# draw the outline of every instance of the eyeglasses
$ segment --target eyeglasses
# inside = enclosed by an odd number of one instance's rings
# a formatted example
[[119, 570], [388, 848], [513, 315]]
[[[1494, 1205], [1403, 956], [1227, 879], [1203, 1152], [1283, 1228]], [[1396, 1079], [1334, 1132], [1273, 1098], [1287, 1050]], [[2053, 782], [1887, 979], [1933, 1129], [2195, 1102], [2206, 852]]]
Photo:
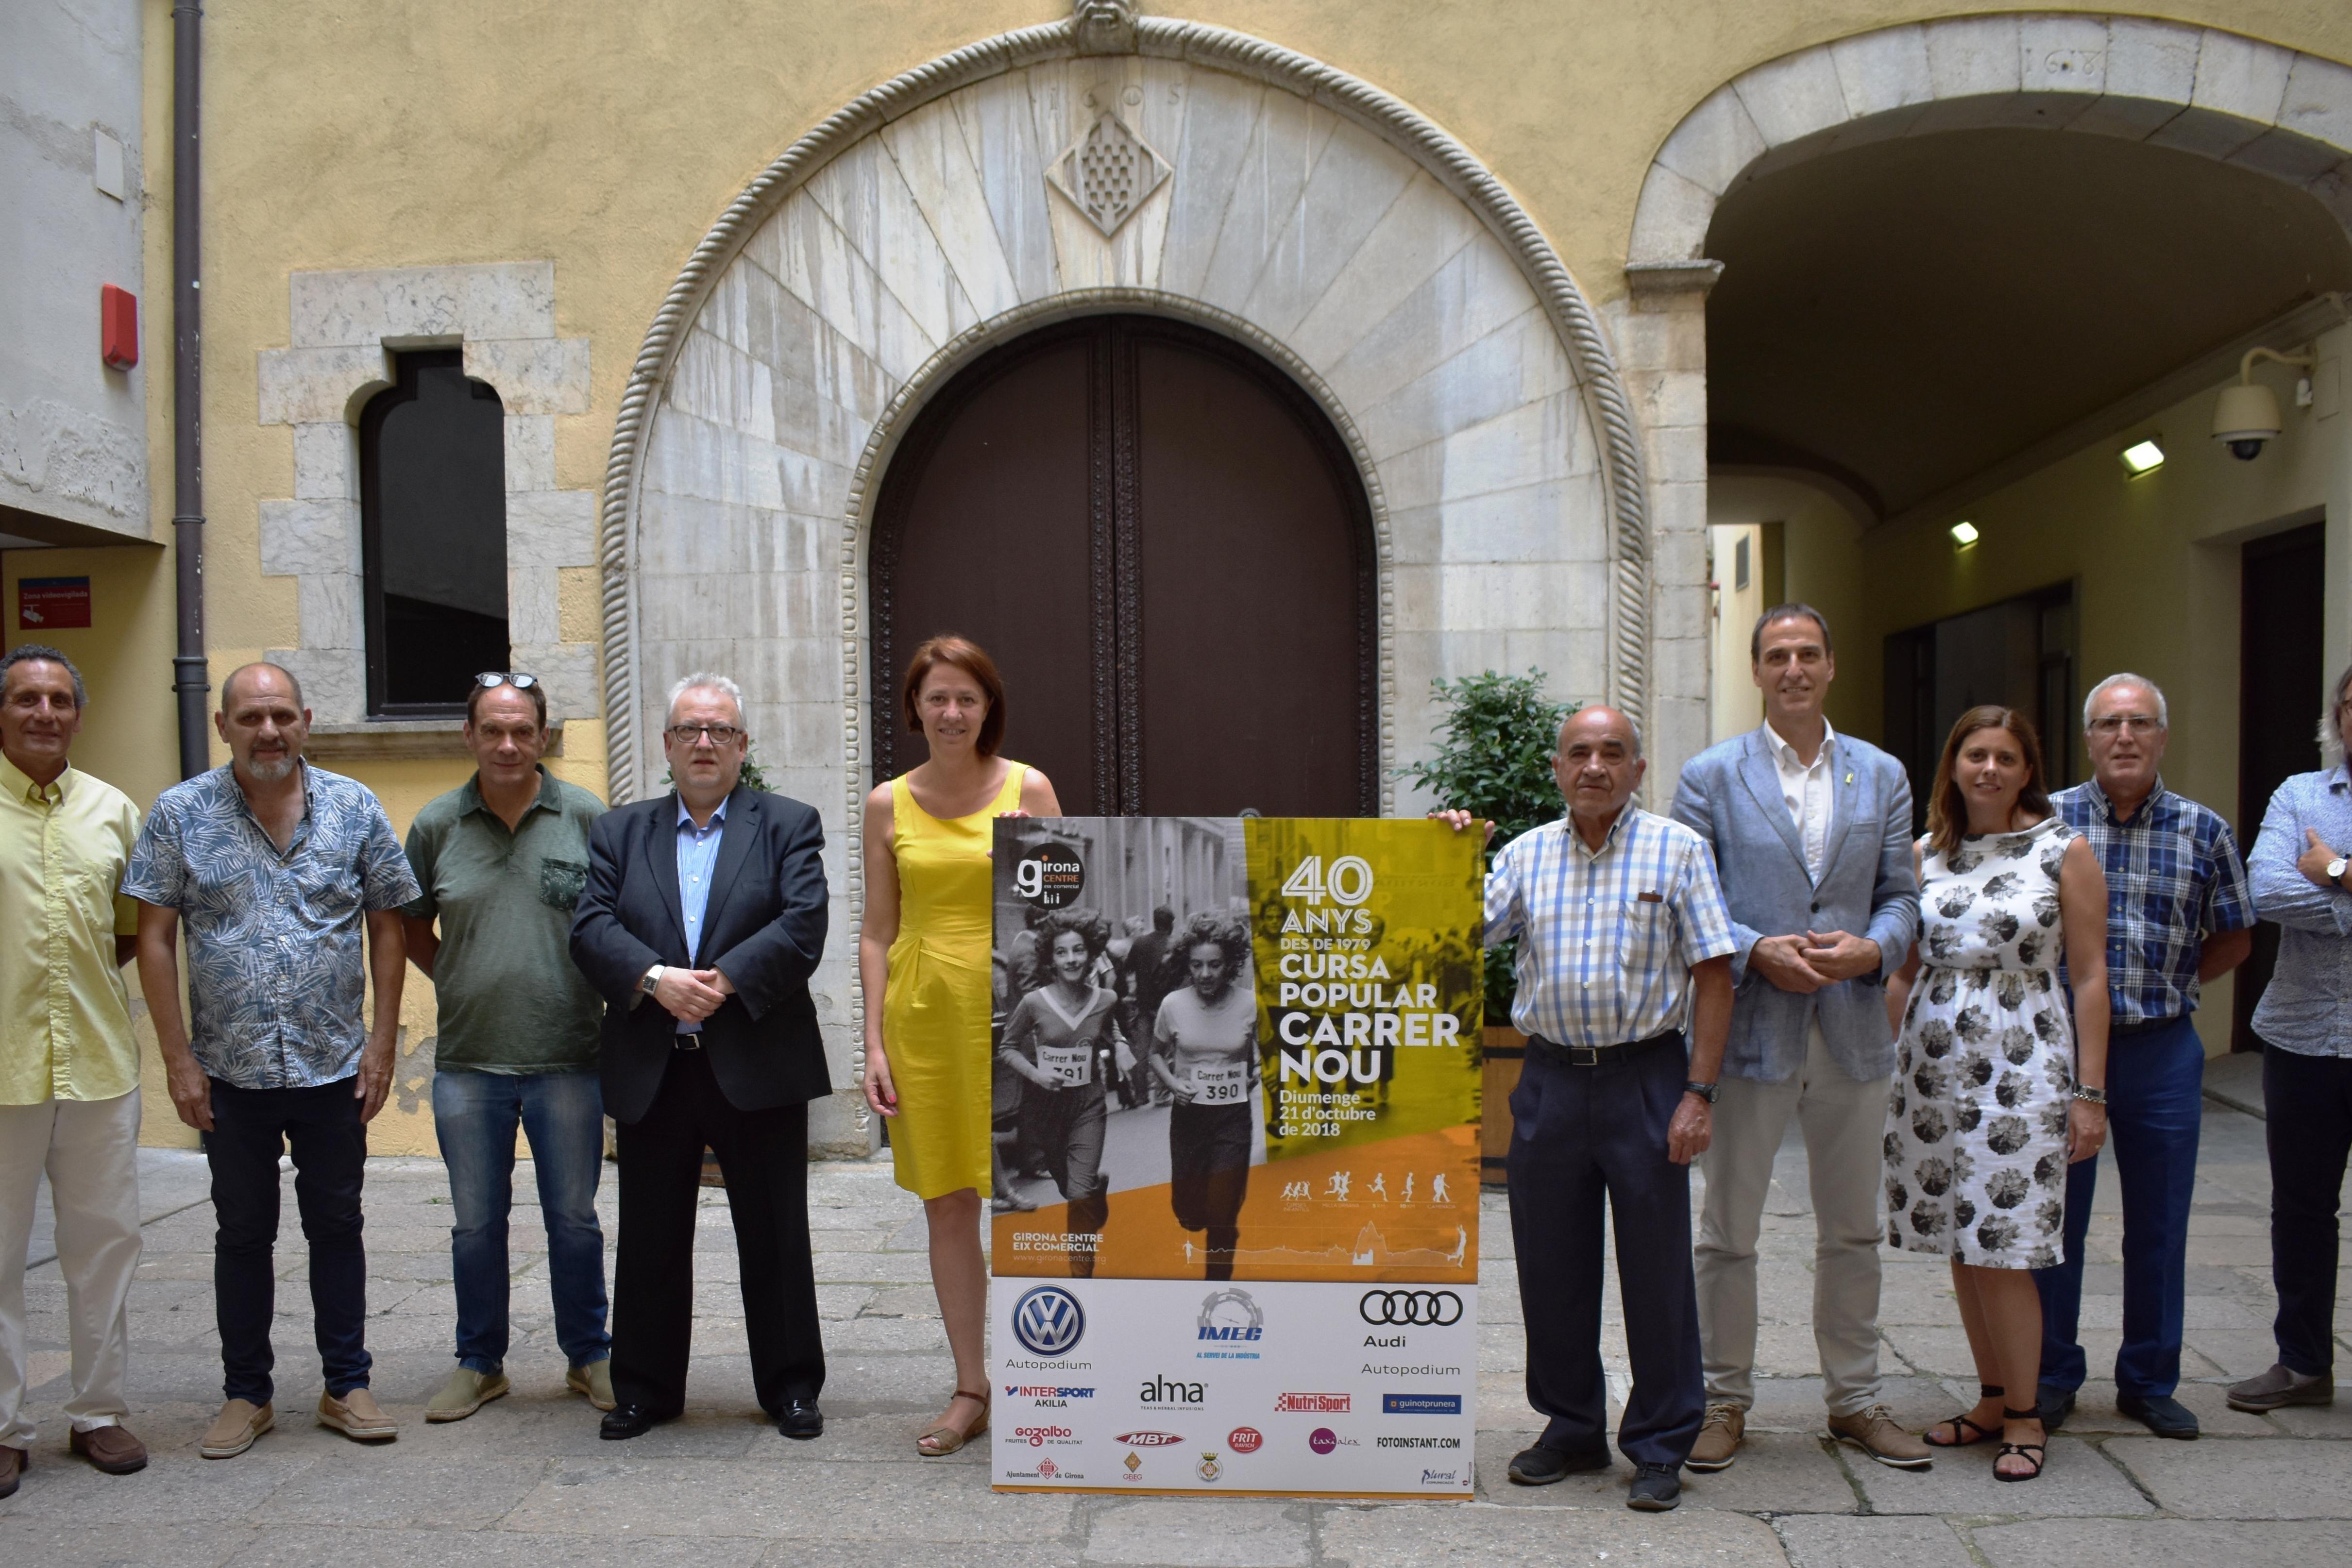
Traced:
[[528, 690], [540, 684], [537, 677], [527, 673], [486, 671], [477, 674], [474, 679], [477, 685], [485, 690], [493, 689], [502, 685], [509, 685], [518, 691]]
[[678, 725], [668, 727], [665, 732], [670, 740], [683, 747], [696, 745], [699, 737], [708, 736], [714, 747], [724, 747], [730, 746], [745, 735], [746, 731], [731, 726]]
[[2093, 731], [2105, 737], [2113, 737], [2127, 729], [2135, 736], [2143, 736], [2152, 733], [2160, 727], [2157, 719], [2144, 715], [2107, 715], [2094, 722], [2090, 727]]

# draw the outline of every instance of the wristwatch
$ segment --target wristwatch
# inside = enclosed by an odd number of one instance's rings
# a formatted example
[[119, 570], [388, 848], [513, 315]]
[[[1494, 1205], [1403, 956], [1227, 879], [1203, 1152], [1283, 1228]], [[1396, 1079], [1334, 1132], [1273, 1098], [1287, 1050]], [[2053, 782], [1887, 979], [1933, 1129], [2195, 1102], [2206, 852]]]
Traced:
[[2341, 883], [2347, 869], [2347, 860], [2344, 857], [2339, 857], [2327, 863], [2326, 870], [2326, 876], [2331, 883]]
[[646, 996], [656, 995], [657, 986], [666, 969], [665, 966], [657, 964], [649, 967], [640, 980], [638, 989]]
[[1719, 1082], [1701, 1082], [1694, 1081], [1686, 1081], [1683, 1087], [1685, 1092], [1696, 1095], [1712, 1106], [1717, 1102], [1719, 1092]]
[[2076, 1084], [2071, 1092], [2074, 1099], [2102, 1107], [2105, 1107], [2108, 1102], [2106, 1092], [2103, 1089]]

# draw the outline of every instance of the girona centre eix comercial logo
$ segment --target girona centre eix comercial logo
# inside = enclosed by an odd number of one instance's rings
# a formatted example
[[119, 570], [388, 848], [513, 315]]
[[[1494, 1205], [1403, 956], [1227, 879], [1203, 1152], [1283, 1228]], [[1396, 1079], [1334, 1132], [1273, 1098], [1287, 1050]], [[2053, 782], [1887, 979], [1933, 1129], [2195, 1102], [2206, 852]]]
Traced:
[[1060, 1356], [1075, 1347], [1083, 1337], [1086, 1322], [1084, 1309], [1073, 1294], [1056, 1286], [1043, 1286], [1027, 1291], [1016, 1302], [1011, 1315], [1015, 1336], [1025, 1348], [1041, 1356]]

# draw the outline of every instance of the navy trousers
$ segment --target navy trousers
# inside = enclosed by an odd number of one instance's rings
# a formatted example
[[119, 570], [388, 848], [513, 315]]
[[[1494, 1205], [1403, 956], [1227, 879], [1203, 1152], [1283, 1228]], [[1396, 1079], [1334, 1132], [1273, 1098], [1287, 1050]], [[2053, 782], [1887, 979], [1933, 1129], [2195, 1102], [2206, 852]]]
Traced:
[[2352, 1058], [2305, 1055], [2266, 1045], [2263, 1055], [2266, 1136], [2272, 1176], [2271, 1238], [2278, 1306], [2274, 1326], [2280, 1362], [2299, 1375], [2332, 1376], [2339, 1238], [2337, 1210], [2352, 1147]]
[[[2185, 1259], [2200, 1127], [2204, 1047], [2187, 1016], [2145, 1030], [2118, 1031], [2110, 1038], [2107, 1075], [2109, 1138], [2121, 1186], [2123, 1214], [2123, 1336], [2114, 1370], [2118, 1394], [2146, 1397], [2173, 1395], [2179, 1382], [2184, 1322]], [[2086, 1356], [2077, 1339], [2085, 1238], [2095, 1190], [2098, 1160], [2086, 1158], [2068, 1167], [2063, 1261], [2033, 1273], [2044, 1315], [2040, 1381], [2070, 1390], [2081, 1387], [2087, 1375]]]
[[1618, 1271], [1633, 1378], [1617, 1443], [1628, 1460], [1679, 1467], [1686, 1458], [1704, 1416], [1704, 1385], [1692, 1257], [1689, 1166], [1667, 1159], [1667, 1133], [1688, 1069], [1681, 1037], [1676, 1034], [1630, 1058], [1598, 1066], [1573, 1066], [1531, 1041], [1518, 1085], [1509, 1099], [1515, 1124], [1507, 1157], [1508, 1197], [1527, 1340], [1528, 1400], [1548, 1420], [1541, 1445], [1577, 1455], [1605, 1452], [1607, 1388], [1601, 1354], [1604, 1198], [1613, 1222]]

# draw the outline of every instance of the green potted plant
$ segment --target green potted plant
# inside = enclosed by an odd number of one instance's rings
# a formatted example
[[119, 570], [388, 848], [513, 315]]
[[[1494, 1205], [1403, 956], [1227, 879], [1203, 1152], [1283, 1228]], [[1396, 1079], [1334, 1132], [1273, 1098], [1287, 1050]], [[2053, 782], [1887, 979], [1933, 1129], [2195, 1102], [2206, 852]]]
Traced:
[[[1561, 815], [1565, 808], [1550, 765], [1560, 725], [1580, 705], [1546, 698], [1542, 672], [1531, 669], [1523, 676], [1489, 671], [1452, 681], [1433, 681], [1433, 695], [1446, 714], [1434, 756], [1401, 771], [1445, 807], [1465, 809], [1496, 824], [1485, 853], [1489, 867], [1496, 849], [1517, 835]], [[1483, 1167], [1498, 1180], [1511, 1134], [1507, 1101], [1524, 1058], [1525, 1038], [1508, 1025], [1515, 990], [1515, 944], [1503, 944], [1485, 949], [1485, 1028]]]

